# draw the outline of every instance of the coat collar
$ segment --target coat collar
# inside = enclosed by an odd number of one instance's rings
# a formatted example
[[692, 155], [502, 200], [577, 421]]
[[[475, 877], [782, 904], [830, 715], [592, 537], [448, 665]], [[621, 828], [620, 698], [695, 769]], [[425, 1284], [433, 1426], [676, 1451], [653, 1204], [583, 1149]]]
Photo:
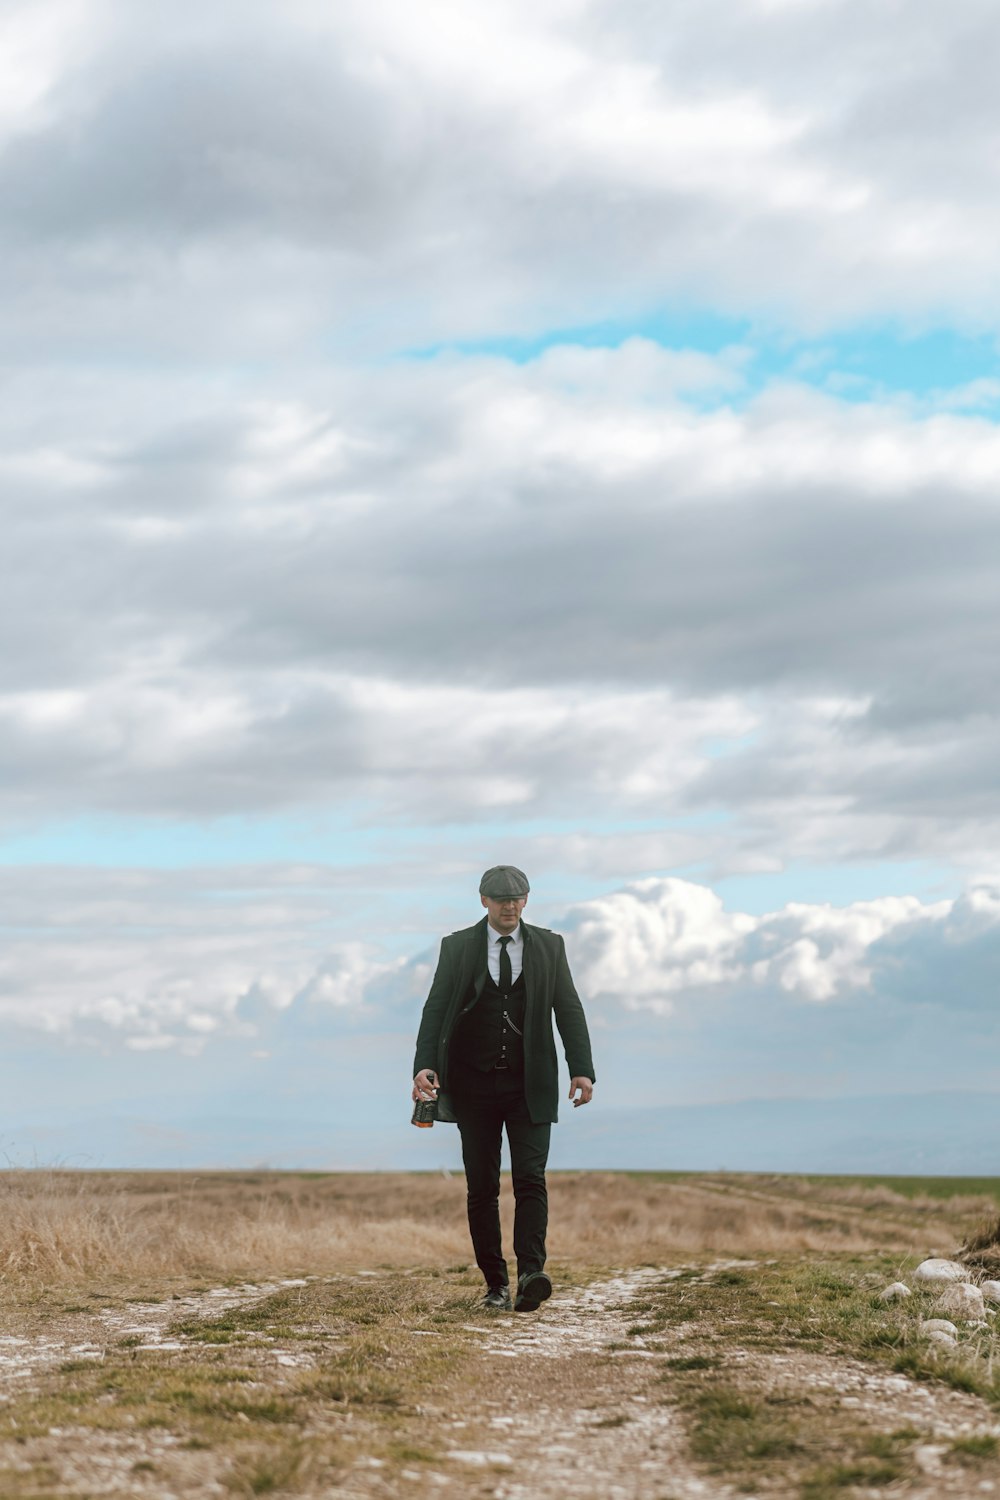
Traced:
[[[475, 987], [474, 1004], [480, 997], [488, 976], [487, 953], [487, 930], [488, 918], [485, 916], [469, 930], [469, 943], [467, 949], [467, 962], [470, 974], [470, 979], [474, 978]], [[530, 1005], [534, 996], [537, 977], [537, 966], [530, 961], [529, 954], [532, 948], [532, 928], [522, 920], [520, 925], [523, 945], [523, 970], [525, 985], [526, 1005]], [[469, 984], [466, 980], [463, 989]]]
[[[488, 917], [484, 917], [467, 930], [467, 942], [463, 967], [464, 975], [460, 988], [465, 992], [470, 982], [474, 983], [474, 1004], [480, 997], [488, 976], [487, 951], [487, 933]], [[524, 954], [523, 965], [527, 1000], [531, 998], [534, 991], [532, 967], [526, 956], [532, 943], [530, 926], [521, 921], [521, 930]]]

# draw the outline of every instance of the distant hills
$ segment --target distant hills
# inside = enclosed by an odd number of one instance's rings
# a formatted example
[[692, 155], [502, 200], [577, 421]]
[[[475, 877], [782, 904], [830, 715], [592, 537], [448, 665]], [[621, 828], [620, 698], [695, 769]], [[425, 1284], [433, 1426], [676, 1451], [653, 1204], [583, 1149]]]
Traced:
[[[553, 1134], [552, 1168], [707, 1170], [938, 1175], [1000, 1175], [1000, 1094], [944, 1092], [927, 1094], [825, 1099], [750, 1100], [720, 1104], [617, 1110], [595, 1105], [577, 1113], [566, 1107]], [[268, 1166], [277, 1169], [462, 1169], [456, 1127], [439, 1124], [433, 1131], [412, 1131], [404, 1113], [392, 1122], [345, 1119], [332, 1111], [328, 1119], [225, 1115], [144, 1119], [134, 1116], [98, 1116], [6, 1127], [0, 1146], [10, 1165], [103, 1168], [199, 1169]]]

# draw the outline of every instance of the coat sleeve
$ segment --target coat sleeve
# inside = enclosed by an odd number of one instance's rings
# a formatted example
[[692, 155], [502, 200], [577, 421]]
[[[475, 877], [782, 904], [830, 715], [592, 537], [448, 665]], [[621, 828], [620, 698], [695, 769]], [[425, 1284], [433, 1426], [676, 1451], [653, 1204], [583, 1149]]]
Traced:
[[452, 991], [452, 966], [449, 939], [443, 939], [437, 968], [423, 1010], [417, 1038], [413, 1069], [413, 1076], [425, 1068], [434, 1070], [438, 1068], [438, 1043]]
[[583, 1009], [572, 979], [562, 936], [556, 935], [558, 946], [556, 957], [555, 987], [553, 1009], [557, 1027], [563, 1044], [570, 1077], [585, 1077], [596, 1082], [588, 1028]]

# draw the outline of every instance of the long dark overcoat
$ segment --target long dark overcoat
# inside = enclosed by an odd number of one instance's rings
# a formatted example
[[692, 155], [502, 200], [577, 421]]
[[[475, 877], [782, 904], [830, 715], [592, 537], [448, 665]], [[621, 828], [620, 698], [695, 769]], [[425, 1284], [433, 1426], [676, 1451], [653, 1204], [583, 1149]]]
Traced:
[[[562, 1039], [570, 1077], [595, 1079], [589, 1035], [583, 1009], [572, 980], [562, 937], [552, 931], [522, 922], [523, 946], [522, 958], [525, 982], [524, 1077], [526, 1103], [533, 1123], [556, 1122], [558, 1113], [558, 1066], [552, 1027], [553, 1017]], [[438, 1119], [455, 1121], [449, 1097], [449, 1048], [459, 1017], [476, 1005], [488, 977], [486, 917], [474, 925], [443, 938], [438, 966], [422, 1013], [414, 1061], [414, 1076], [424, 1068], [434, 1069], [440, 1083]]]

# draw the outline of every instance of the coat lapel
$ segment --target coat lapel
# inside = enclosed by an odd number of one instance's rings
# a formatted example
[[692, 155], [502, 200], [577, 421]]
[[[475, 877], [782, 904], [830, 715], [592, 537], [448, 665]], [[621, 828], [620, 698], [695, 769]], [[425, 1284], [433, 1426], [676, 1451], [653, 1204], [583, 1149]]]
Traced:
[[487, 961], [486, 934], [487, 918], [484, 917], [472, 930], [466, 949], [462, 978], [459, 994], [464, 997], [470, 985], [474, 984], [474, 992], [469, 1008], [477, 1003], [482, 993], [488, 974]]
[[523, 945], [522, 952], [522, 968], [525, 984], [525, 1032], [527, 1033], [539, 979], [539, 957], [537, 949], [530, 936], [530, 930], [522, 921], [521, 928]]

